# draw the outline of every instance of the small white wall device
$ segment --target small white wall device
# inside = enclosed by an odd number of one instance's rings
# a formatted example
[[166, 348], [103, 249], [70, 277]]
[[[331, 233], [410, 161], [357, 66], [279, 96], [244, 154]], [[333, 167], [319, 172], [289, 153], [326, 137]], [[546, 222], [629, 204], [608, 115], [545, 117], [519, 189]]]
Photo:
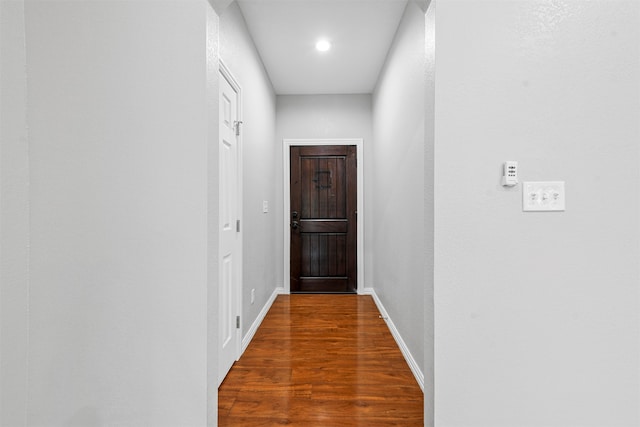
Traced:
[[506, 161], [503, 167], [502, 186], [511, 187], [518, 185], [517, 170], [517, 161]]
[[565, 211], [565, 181], [552, 181], [550, 182], [523, 182], [523, 211]]

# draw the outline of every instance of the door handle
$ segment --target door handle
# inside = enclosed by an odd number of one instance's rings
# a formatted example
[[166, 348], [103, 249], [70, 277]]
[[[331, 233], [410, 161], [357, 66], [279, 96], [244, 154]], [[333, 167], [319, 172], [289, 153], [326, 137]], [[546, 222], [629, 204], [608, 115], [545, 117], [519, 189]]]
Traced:
[[293, 221], [291, 224], [292, 229], [294, 229], [294, 230], [298, 228], [299, 227], [299, 223], [297, 221]]

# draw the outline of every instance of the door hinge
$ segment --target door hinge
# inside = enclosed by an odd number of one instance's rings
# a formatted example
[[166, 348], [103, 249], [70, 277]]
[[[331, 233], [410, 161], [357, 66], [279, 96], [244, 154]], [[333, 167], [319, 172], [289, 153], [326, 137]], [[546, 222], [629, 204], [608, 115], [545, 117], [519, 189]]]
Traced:
[[240, 135], [240, 125], [244, 122], [240, 121], [234, 121], [233, 128], [234, 126], [235, 131], [235, 135], [238, 136]]
[[239, 329], [240, 327], [240, 316], [236, 316], [236, 328]]
[[237, 220], [236, 223], [236, 232], [240, 232], [240, 220]]

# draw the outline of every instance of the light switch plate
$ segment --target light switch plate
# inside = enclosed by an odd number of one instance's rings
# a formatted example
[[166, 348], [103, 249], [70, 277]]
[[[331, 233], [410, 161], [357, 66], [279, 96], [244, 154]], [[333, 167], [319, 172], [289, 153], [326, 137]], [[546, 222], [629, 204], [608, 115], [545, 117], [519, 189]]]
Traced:
[[565, 211], [565, 181], [550, 181], [548, 182], [524, 182], [522, 191], [523, 197], [523, 211]]
[[263, 213], [267, 213], [269, 212], [268, 201], [263, 201]]

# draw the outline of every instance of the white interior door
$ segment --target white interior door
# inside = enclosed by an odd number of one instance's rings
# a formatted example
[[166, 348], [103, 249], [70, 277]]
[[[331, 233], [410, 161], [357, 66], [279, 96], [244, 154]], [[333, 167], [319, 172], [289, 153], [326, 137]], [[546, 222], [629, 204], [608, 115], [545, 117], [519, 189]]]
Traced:
[[220, 72], [220, 131], [219, 138], [220, 180], [220, 249], [219, 308], [220, 318], [218, 387], [222, 382], [233, 364], [240, 356], [241, 342], [239, 301], [240, 295], [241, 254], [239, 221], [240, 217], [239, 200], [240, 195], [239, 164], [239, 138], [236, 131], [238, 116], [239, 92], [228, 80], [225, 73]]

